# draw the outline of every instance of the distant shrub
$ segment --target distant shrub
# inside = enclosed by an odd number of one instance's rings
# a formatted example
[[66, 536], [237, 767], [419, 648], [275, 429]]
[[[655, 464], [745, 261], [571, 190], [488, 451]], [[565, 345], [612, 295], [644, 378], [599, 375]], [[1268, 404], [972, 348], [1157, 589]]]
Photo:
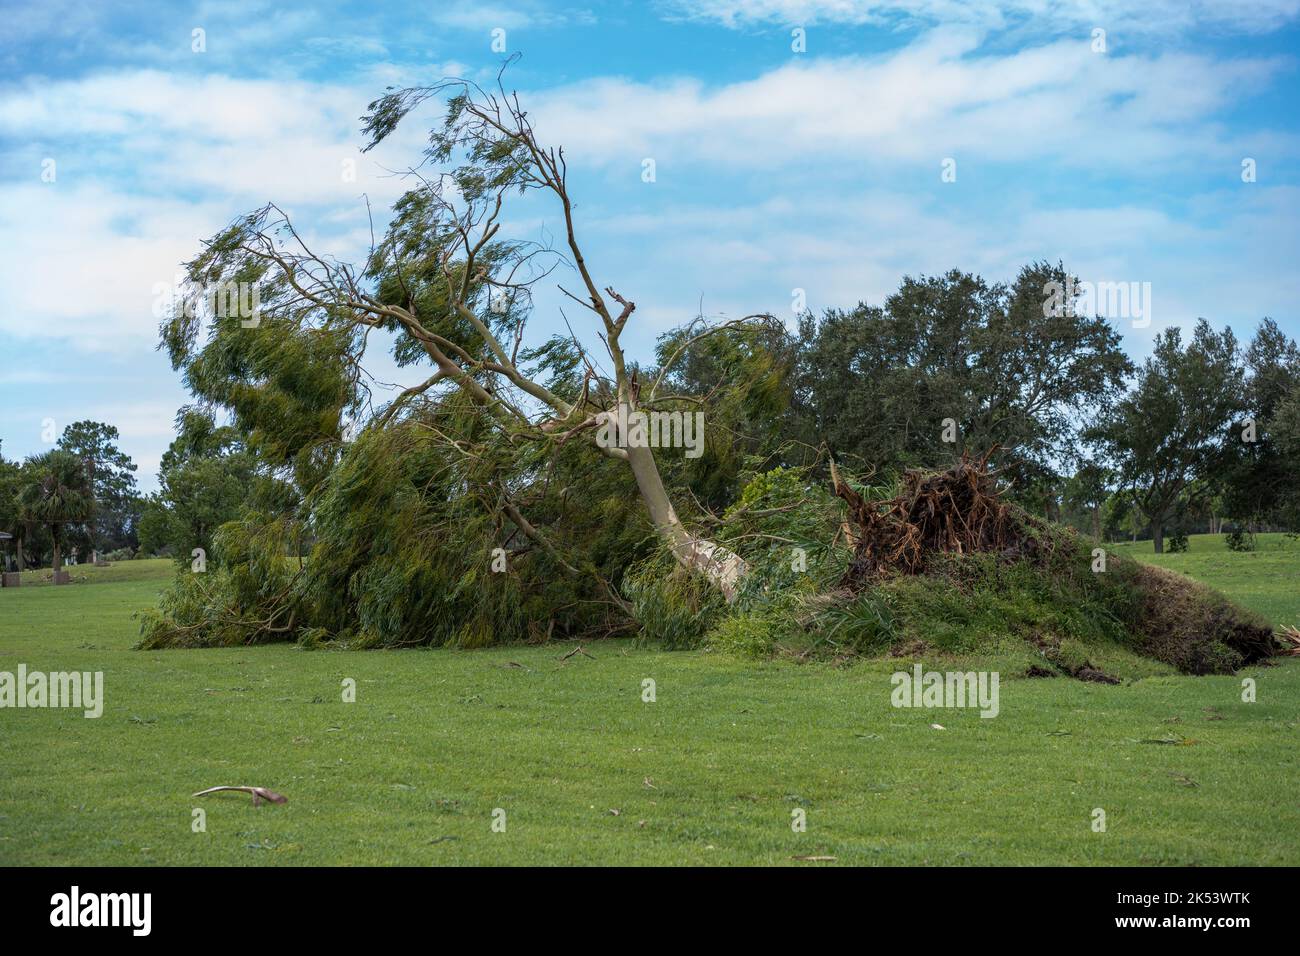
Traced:
[[1244, 532], [1239, 528], [1234, 528], [1233, 530], [1225, 534], [1225, 542], [1228, 549], [1235, 552], [1247, 552], [1254, 551], [1256, 547], [1255, 535]]

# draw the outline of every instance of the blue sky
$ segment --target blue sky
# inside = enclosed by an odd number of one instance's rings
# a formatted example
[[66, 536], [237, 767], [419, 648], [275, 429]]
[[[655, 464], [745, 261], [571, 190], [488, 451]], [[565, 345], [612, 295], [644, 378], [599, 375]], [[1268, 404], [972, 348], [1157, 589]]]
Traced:
[[[391, 171], [414, 163], [426, 131], [415, 121], [376, 151], [361, 156], [358, 116], [385, 87], [455, 75], [488, 80], [501, 66], [492, 31], [503, 30], [506, 52], [523, 54], [508, 72], [546, 141], [566, 146], [582, 241], [597, 275], [640, 305], [627, 344], [644, 357], [659, 334], [698, 313], [730, 317], [764, 310], [790, 317], [793, 290], [802, 289], [812, 310], [881, 301], [905, 275], [959, 268], [1006, 280], [1031, 259], [1063, 260], [1082, 280], [1151, 283], [1151, 324], [1115, 319], [1131, 354], [1144, 356], [1158, 330], [1204, 317], [1245, 337], [1266, 314], [1300, 336], [1299, 176], [1300, 0], [1189, 3], [1029, 0], [1002, 5], [951, 0], [784, 0], [568, 4], [543, 2], [330, 4], [239, 2], [96, 4], [2, 1], [0, 17], [0, 284], [0, 450], [9, 459], [44, 450], [43, 423], [91, 418], [116, 424], [148, 490], [186, 394], [156, 346], [156, 295], [206, 238], [237, 215], [272, 200], [285, 206], [318, 247], [354, 259], [369, 242], [364, 193], [380, 218], [404, 185]], [[523, 205], [507, 219], [514, 236], [536, 238], [555, 226], [554, 211]], [[557, 295], [539, 295], [531, 337], [562, 329]], [[414, 379], [381, 359], [371, 370], [384, 383]], [[1242, 160], [1254, 159], [1257, 180], [1243, 183]], [[654, 159], [655, 182], [642, 181], [644, 160]], [[794, 28], [805, 33], [806, 51], [792, 50]], [[955, 182], [940, 176], [947, 159], [955, 160]]]

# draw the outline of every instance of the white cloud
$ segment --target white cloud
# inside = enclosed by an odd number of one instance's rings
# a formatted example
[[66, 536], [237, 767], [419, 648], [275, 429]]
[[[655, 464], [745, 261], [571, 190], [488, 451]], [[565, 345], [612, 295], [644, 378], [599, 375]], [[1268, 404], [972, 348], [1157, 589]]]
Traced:
[[[892, 290], [902, 273], [962, 267], [1000, 276], [1031, 257], [1064, 255], [1076, 271], [1119, 268], [1126, 251], [1160, 244], [1190, 228], [1166, 212], [1100, 202], [1070, 214], [1071, 243], [1062, 243], [1060, 214], [1034, 210], [1055, 177], [1118, 173], [1152, 180], [1191, 163], [1223, 165], [1226, 185], [1235, 179], [1242, 148], [1219, 124], [1219, 114], [1282, 67], [1278, 60], [1238, 58], [1227, 62], [1188, 53], [1097, 55], [1084, 42], [1062, 40], [999, 56], [981, 50], [976, 32], [939, 29], [888, 55], [791, 60], [752, 79], [711, 87], [690, 78], [647, 83], [609, 77], [525, 95], [545, 140], [564, 144], [576, 177], [584, 164], [610, 170], [612, 194], [588, 180], [577, 188], [593, 198], [580, 212], [598, 255], [660, 303], [645, 302], [643, 316], [689, 318], [704, 292], [707, 306], [739, 311], [784, 307], [792, 286], [807, 287], [814, 305], [839, 305]], [[362, 192], [369, 194], [380, 229], [387, 205], [406, 185], [384, 168], [402, 169], [417, 158], [427, 126], [415, 117], [379, 150], [361, 157], [357, 118], [376, 91], [371, 87], [133, 71], [58, 83], [28, 82], [0, 93], [0, 136], [10, 139], [12, 167], [32, 170], [27, 180], [0, 182], [0, 225], [12, 246], [0, 260], [0, 278], [9, 294], [0, 329], [22, 339], [63, 338], [84, 348], [127, 350], [154, 345], [153, 290], [232, 216], [270, 200], [282, 203], [327, 251], [352, 259], [369, 237]], [[657, 158], [659, 184], [672, 201], [629, 214], [615, 180], [638, 181], [643, 156]], [[748, 173], [722, 203], [700, 202], [690, 179], [701, 172], [721, 178]], [[1012, 206], [1002, 212], [981, 201], [980, 174], [1000, 167], [1022, 178], [991, 187]], [[1251, 141], [1276, 158], [1298, 152], [1292, 134], [1256, 130]], [[939, 187], [939, 162], [949, 155], [959, 160], [959, 183]], [[60, 159], [57, 184], [37, 181], [43, 155]], [[1246, 230], [1277, 219], [1269, 209], [1255, 209]], [[340, 174], [345, 159], [356, 160], [357, 182], [344, 182]], [[592, 215], [610, 199], [623, 205], [618, 214]], [[1215, 231], [1201, 226], [1198, 241], [1213, 244]], [[1179, 248], [1193, 256], [1198, 246], [1189, 238]]]
[[[82, 79], [52, 83], [33, 80], [0, 96], [0, 135], [43, 142], [46, 155], [59, 159], [61, 151], [76, 154], [94, 144], [94, 167], [87, 171], [98, 178], [133, 181], [141, 190], [173, 195], [198, 187], [207, 195], [269, 200], [335, 202], [368, 189], [388, 199], [397, 191], [376, 157], [360, 155], [359, 117], [375, 93], [336, 85], [181, 75], [147, 70], [95, 75]], [[356, 182], [345, 181], [341, 173], [345, 159], [356, 163]]]
[[[197, 254], [201, 243], [237, 215], [270, 201], [303, 213], [305, 234], [338, 244], [332, 250], [347, 255], [369, 240], [365, 193], [380, 217], [406, 186], [390, 169], [403, 169], [417, 157], [424, 136], [415, 124], [372, 153], [360, 154], [359, 118], [374, 91], [324, 84], [240, 80], [221, 76], [180, 76], [151, 70], [104, 74], [57, 83], [31, 81], [0, 94], [0, 135], [11, 143], [6, 165], [25, 176], [0, 182], [0, 231], [9, 247], [0, 259], [0, 278], [10, 299], [0, 314], [0, 330], [21, 339], [60, 338], [87, 349], [133, 349], [156, 341], [158, 319], [152, 312], [155, 284], [172, 281], [182, 263]], [[57, 161], [55, 182], [41, 182], [42, 159]]]
[[1030, 18], [1042, 29], [1060, 33], [1080, 25], [1121, 28], [1129, 32], [1161, 33], [1200, 26], [1223, 27], [1249, 32], [1263, 32], [1279, 28], [1296, 17], [1300, 7], [1298, 0], [1260, 0], [1251, 3], [1238, 0], [1003, 0], [997, 3], [990, 0], [674, 0], [667, 8], [680, 18], [718, 22], [731, 28], [768, 24], [784, 25], [839, 24], [857, 25], [901, 23], [936, 24], [969, 23], [996, 28], [1021, 18]]
[[601, 78], [546, 92], [532, 99], [539, 130], [577, 160], [638, 170], [643, 157], [655, 157], [661, 176], [677, 162], [702, 161], [737, 168], [773, 168], [800, 161], [872, 164], [897, 161], [938, 164], [943, 157], [1001, 162], [1051, 158], [1067, 164], [1106, 169], [1234, 155], [1214, 123], [1215, 114], [1273, 77], [1286, 63], [1276, 59], [1218, 60], [1191, 54], [1109, 56], [1092, 53], [1086, 41], [1062, 40], [1003, 56], [973, 55], [979, 39], [974, 33], [941, 29], [887, 56], [797, 59], [755, 78], [710, 89], [692, 78], [653, 83]]
[[452, 29], [482, 31], [486, 36], [489, 31], [499, 28], [510, 30], [531, 27], [555, 27], [570, 23], [591, 24], [596, 19], [589, 10], [577, 8], [559, 9], [538, 0], [517, 0], [511, 3], [480, 2], [480, 0], [449, 0], [432, 6], [429, 16], [435, 24]]
[[[0, 282], [8, 291], [6, 306], [0, 313], [0, 330], [21, 339], [50, 338], [65, 339], [85, 349], [131, 349], [156, 342], [158, 319], [150, 310], [154, 283], [171, 281], [182, 262], [196, 254], [198, 239], [215, 231], [222, 223], [212, 208], [156, 199], [145, 204], [98, 186], [79, 187], [37, 183], [5, 186], [0, 192], [0, 231], [15, 242], [0, 260]], [[131, 223], [131, 235], [121, 233], [123, 223]]]

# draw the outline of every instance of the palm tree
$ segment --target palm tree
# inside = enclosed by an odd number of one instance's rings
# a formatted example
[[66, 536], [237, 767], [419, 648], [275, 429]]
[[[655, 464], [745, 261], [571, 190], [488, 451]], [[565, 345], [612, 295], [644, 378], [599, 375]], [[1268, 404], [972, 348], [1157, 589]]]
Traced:
[[61, 547], [64, 528], [68, 524], [85, 522], [93, 516], [95, 505], [90, 479], [84, 462], [74, 454], [59, 449], [27, 459], [26, 466], [29, 476], [20, 493], [20, 507], [34, 520], [49, 527], [53, 543], [54, 584], [60, 583]]
[[28, 507], [20, 498], [18, 502], [18, 523], [15, 529], [15, 534], [17, 569], [20, 573], [26, 569], [24, 548], [32, 533], [33, 527], [36, 522]]

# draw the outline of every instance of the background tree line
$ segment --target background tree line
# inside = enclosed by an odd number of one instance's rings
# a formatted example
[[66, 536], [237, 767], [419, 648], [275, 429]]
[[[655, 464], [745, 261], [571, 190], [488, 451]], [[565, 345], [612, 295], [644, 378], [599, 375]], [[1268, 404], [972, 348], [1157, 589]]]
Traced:
[[114, 426], [87, 420], [66, 426], [54, 449], [19, 462], [0, 459], [0, 530], [11, 535], [10, 548], [3, 558], [5, 570], [18, 571], [37, 566], [59, 567], [65, 558], [86, 562], [98, 555], [131, 556], [139, 550], [138, 530], [144, 502], [138, 493], [135, 478], [136, 465], [115, 445], [121, 436]]
[[1176, 327], [1158, 334], [1151, 356], [1136, 367], [1121, 351], [1117, 332], [1104, 319], [1072, 314], [1044, 315], [1044, 284], [1064, 279], [1063, 266], [1028, 265], [1010, 285], [993, 285], [961, 272], [905, 282], [884, 304], [803, 317], [792, 359], [788, 437], [816, 436], [867, 470], [887, 475], [908, 467], [943, 467], [962, 447], [977, 452], [997, 446], [996, 459], [1020, 504], [1102, 538], [1150, 536], [1160, 552], [1168, 535], [1181, 547], [1190, 531], [1296, 530], [1300, 525], [1300, 352], [1273, 320], [1265, 318], [1243, 349], [1230, 329], [1217, 334], [1201, 319], [1187, 337]]

